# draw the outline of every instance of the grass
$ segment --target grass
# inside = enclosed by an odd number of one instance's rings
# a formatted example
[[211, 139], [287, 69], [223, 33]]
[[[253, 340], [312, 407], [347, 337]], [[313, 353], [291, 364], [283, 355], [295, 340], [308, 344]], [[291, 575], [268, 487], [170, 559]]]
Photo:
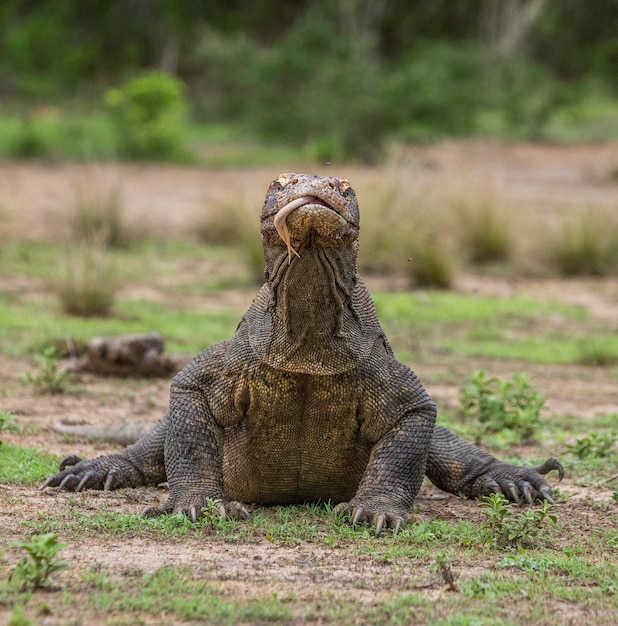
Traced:
[[[581, 362], [582, 336], [586, 336], [588, 342], [594, 341], [605, 342], [605, 351], [618, 349], [618, 338], [603, 325], [588, 319], [585, 310], [579, 307], [551, 302], [542, 302], [527, 298], [474, 297], [434, 291], [418, 293], [373, 293], [378, 315], [400, 358], [405, 360], [414, 355], [415, 360], [424, 353], [447, 351], [457, 355], [498, 357], [547, 364]], [[551, 324], [544, 322], [551, 319]]]
[[89, 241], [84, 240], [77, 243], [70, 243], [60, 257], [60, 266], [52, 279], [52, 284], [58, 296], [63, 312], [69, 315], [85, 317], [106, 317], [111, 314], [120, 282], [117, 266], [102, 241], [95, 240]]
[[0, 448], [0, 484], [31, 485], [41, 483], [58, 468], [59, 458], [44, 451], [31, 449], [4, 443]]
[[[39, 159], [80, 162], [117, 160], [120, 153], [120, 142], [112, 118], [100, 108], [48, 105], [20, 115], [0, 109], [0, 158]], [[189, 159], [186, 154], [181, 155], [180, 162], [190, 161], [208, 167], [229, 168], [266, 166], [279, 168], [281, 163], [299, 162], [314, 163], [315, 159], [308, 150], [282, 144], [265, 144], [248, 136], [245, 130], [233, 124], [213, 123], [188, 123], [184, 130], [185, 136], [184, 141], [191, 155]]]
[[589, 207], [579, 215], [563, 217], [558, 230], [546, 239], [546, 254], [548, 264], [560, 274], [566, 276], [604, 276], [618, 272], [618, 221], [612, 211]]
[[[224, 285], [246, 290], [248, 303], [255, 287], [249, 278], [216, 276], [196, 285], [193, 276], [185, 286], [183, 266], [188, 262], [198, 268], [206, 257], [221, 265], [238, 264], [237, 252], [222, 248], [207, 248], [184, 242], [169, 242], [162, 245], [145, 241], [130, 250], [105, 250], [112, 263], [123, 267], [123, 273], [132, 278], [132, 285], [151, 285], [151, 272], [157, 272], [157, 285], [164, 295], [161, 301], [148, 301], [117, 296], [112, 316], [106, 319], [66, 316], [55, 303], [51, 292], [17, 293], [0, 293], [0, 349], [9, 354], [24, 353], [37, 346], [53, 344], [58, 338], [69, 337], [83, 341], [99, 335], [157, 331], [167, 339], [169, 352], [196, 353], [205, 347], [231, 337], [245, 308], [219, 306], [217, 311], [201, 314], [192, 303], [195, 292], [214, 297]], [[373, 293], [379, 317], [399, 356], [404, 360], [442, 351], [461, 357], [473, 355], [514, 359], [536, 363], [588, 363], [611, 366], [618, 351], [618, 338], [606, 326], [588, 317], [584, 308], [523, 298], [477, 297], [438, 291], [405, 293]], [[32, 245], [25, 243], [7, 246], [2, 252], [4, 263], [0, 272], [6, 276], [24, 275], [33, 278], [45, 276], [63, 249], [57, 244]], [[589, 355], [594, 346], [599, 346], [593, 361]], [[87, 268], [86, 264], [77, 266], [81, 277]]]
[[513, 237], [511, 231], [510, 211], [506, 208], [499, 206], [499, 201], [496, 196], [486, 193], [479, 198], [472, 200], [464, 198], [455, 203], [453, 210], [457, 218], [459, 244], [464, 258], [472, 264], [481, 265], [489, 263], [504, 262], [508, 261], [512, 253], [513, 245]]
[[[371, 528], [334, 519], [327, 504], [280, 507], [256, 507], [250, 522], [204, 520], [193, 526], [183, 517], [142, 519], [137, 513], [164, 493], [130, 490], [108, 494], [61, 494], [43, 509], [47, 496], [28, 492], [57, 468], [56, 456], [14, 444], [19, 435], [2, 431], [4, 443], [0, 448], [0, 496], [9, 534], [21, 539], [52, 532], [75, 553], [95, 543], [102, 552], [109, 546], [110, 561], [91, 569], [81, 558], [61, 556], [72, 568], [56, 574], [46, 594], [11, 590], [4, 581], [20, 557], [14, 548], [0, 546], [0, 622], [38, 623], [48, 615], [61, 622], [108, 623], [273, 623], [470, 624], [560, 623], [579, 617], [613, 625], [618, 615], [616, 558], [618, 509], [610, 494], [601, 501], [569, 501], [569, 492], [558, 493], [557, 520], [549, 532], [522, 546], [488, 541], [482, 513], [475, 502], [423, 499], [417, 504], [430, 510], [418, 524], [405, 527], [396, 538], [387, 532], [377, 541]], [[246, 307], [223, 293], [228, 288], [250, 300], [255, 289], [236, 252], [218, 245], [141, 239], [128, 247], [107, 250], [131, 280], [118, 294], [111, 318], [86, 318], [64, 315], [46, 281], [63, 248], [58, 243], [5, 241], [0, 252], [0, 275], [10, 286], [0, 293], [0, 350], [8, 355], [27, 354], [64, 336], [86, 339], [99, 335], [157, 330], [167, 338], [167, 351], [192, 354], [231, 335]], [[618, 346], [614, 331], [583, 308], [521, 297], [483, 297], [428, 290], [420, 292], [374, 293], [378, 313], [399, 358], [407, 361], [440, 360], [450, 381], [463, 382], [460, 371], [470, 363], [469, 355], [489, 356], [508, 369], [526, 370], [529, 364], [587, 364], [592, 367], [614, 367]], [[589, 485], [618, 472], [618, 455], [608, 433], [615, 431], [616, 414], [589, 417], [558, 415], [540, 421], [536, 448], [502, 446], [501, 456], [514, 463], [532, 465], [545, 460], [549, 448], [564, 462], [571, 485]], [[171, 566], [152, 565], [181, 551], [192, 554], [190, 568], [171, 556]], [[447, 408], [439, 422], [464, 428], [461, 418]], [[11, 510], [17, 501], [33, 512], [19, 524]], [[112, 560], [120, 544], [136, 559]], [[50, 408], [62, 412], [66, 398], [51, 397]], [[13, 278], [25, 279], [26, 289], [10, 288]], [[11, 383], [0, 385], [0, 410]], [[376, 260], [394, 268], [376, 245]], [[452, 587], [445, 583], [444, 564], [453, 573]], [[512, 509], [515, 515], [540, 508]], [[571, 502], [577, 517], [570, 519]], [[590, 523], [578, 524], [589, 514]]]
[[[125, 622], [164, 615], [169, 620], [206, 621], [210, 623], [254, 623], [316, 620], [325, 623], [355, 622], [376, 624], [433, 623], [451, 624], [453, 614], [463, 624], [527, 623], [542, 624], [547, 614], [560, 623], [565, 600], [574, 608], [582, 604], [600, 616], [599, 624], [611, 624], [618, 607], [613, 589], [618, 583], [618, 573], [612, 564], [611, 546], [617, 546], [617, 530], [565, 528], [558, 512], [557, 527], [529, 548], [488, 543], [481, 538], [492, 529], [483, 529], [480, 521], [435, 519], [405, 527], [397, 537], [388, 534], [376, 542], [362, 525], [354, 529], [332, 520], [328, 506], [306, 506], [258, 508], [250, 522], [217, 524], [214, 528], [202, 521], [196, 528], [182, 519], [146, 520], [113, 511], [88, 515], [58, 511], [27, 525], [32, 531], [58, 534], [59, 540], [81, 543], [95, 536], [102, 542], [130, 541], [141, 534], [153, 542], [181, 541], [195, 545], [195, 557], [192, 566], [165, 566], [146, 572], [138, 564], [92, 569], [82, 566], [60, 579], [63, 592], [46, 596], [58, 616], [74, 603], [66, 599], [81, 598], [81, 613]], [[329, 559], [316, 561], [312, 569], [298, 569], [292, 577], [276, 574], [265, 579], [256, 571], [242, 569], [242, 564], [255, 548], [265, 542], [280, 547], [279, 557], [300, 563], [308, 554], [294, 555], [297, 548], [315, 553], [321, 549], [329, 550]], [[231, 570], [210, 565], [199, 554], [205, 549], [218, 553], [217, 545], [230, 547], [241, 561]], [[335, 572], [358, 567], [368, 573], [341, 590]], [[451, 592], [447, 592], [440, 566], [448, 562], [453, 579]], [[330, 584], [314, 585], [310, 596], [305, 591], [310, 571]], [[234, 593], [237, 586], [250, 585], [249, 593]], [[363, 594], [369, 584], [373, 600], [368, 602]], [[30, 600], [26, 612], [31, 615], [37, 604]], [[438, 603], [426, 591], [440, 594]]]
[[440, 203], [436, 207], [434, 193], [425, 194], [422, 188], [408, 187], [394, 174], [400, 170], [395, 162], [392, 167], [393, 173], [387, 173], [382, 182], [364, 193], [363, 205], [371, 208], [363, 213], [358, 264], [361, 272], [374, 273], [391, 273], [407, 275], [415, 286], [425, 288], [449, 289], [452, 285], [455, 267], [446, 231], [443, 227], [444, 212]]

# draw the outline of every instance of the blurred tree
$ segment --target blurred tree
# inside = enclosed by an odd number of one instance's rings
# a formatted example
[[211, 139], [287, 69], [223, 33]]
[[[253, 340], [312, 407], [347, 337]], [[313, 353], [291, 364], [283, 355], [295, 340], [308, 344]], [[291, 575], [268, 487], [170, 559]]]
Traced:
[[479, 112], [490, 108], [513, 127], [515, 136], [541, 136], [549, 117], [567, 98], [582, 98], [591, 85], [614, 95], [618, 94], [618, 0], [319, 0], [26, 0], [0, 0], [0, 97], [38, 99], [94, 94], [150, 68], [181, 77], [201, 119], [238, 121], [267, 137], [312, 144], [323, 157], [354, 154], [372, 159], [384, 138], [394, 131], [408, 138], [474, 132]]

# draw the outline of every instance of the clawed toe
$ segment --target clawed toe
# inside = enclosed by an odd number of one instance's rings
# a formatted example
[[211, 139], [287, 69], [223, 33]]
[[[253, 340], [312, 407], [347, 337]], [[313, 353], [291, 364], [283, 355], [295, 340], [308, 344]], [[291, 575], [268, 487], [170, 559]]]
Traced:
[[403, 516], [368, 509], [362, 505], [354, 506], [347, 502], [338, 504], [334, 507], [333, 512], [336, 516], [345, 515], [350, 515], [350, 523], [353, 527], [362, 522], [375, 526], [375, 536], [379, 537], [385, 528], [393, 528], [393, 535], [397, 535], [406, 521], [411, 521], [412, 517], [408, 516], [405, 520]]

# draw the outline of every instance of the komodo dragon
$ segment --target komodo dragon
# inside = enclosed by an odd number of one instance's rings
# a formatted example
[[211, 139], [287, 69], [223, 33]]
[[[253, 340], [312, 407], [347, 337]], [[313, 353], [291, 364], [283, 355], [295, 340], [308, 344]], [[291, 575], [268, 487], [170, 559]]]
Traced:
[[398, 529], [412, 518], [410, 511], [425, 474], [440, 490], [475, 498], [499, 491], [512, 501], [543, 499], [553, 503], [551, 487], [541, 475], [556, 469], [562, 479], [563, 467], [554, 457], [536, 468], [523, 468], [503, 463], [442, 427], [435, 426], [436, 408], [412, 370], [396, 360], [378, 320], [371, 297], [356, 270], [360, 214], [356, 196], [347, 179], [283, 173], [269, 187], [261, 216], [261, 233], [266, 264], [264, 283], [231, 339], [206, 349], [172, 379], [169, 412], [150, 433], [120, 452], [89, 460], [67, 457], [43, 486], [69, 490], [114, 489], [169, 482], [169, 499], [159, 508], [147, 509], [146, 516], [183, 512], [193, 520], [199, 518], [208, 498], [217, 500], [221, 517], [248, 518], [248, 511], [242, 503], [287, 504], [321, 500], [336, 503], [335, 513], [348, 513], [353, 524], [363, 521], [374, 524], [378, 536], [384, 527]]

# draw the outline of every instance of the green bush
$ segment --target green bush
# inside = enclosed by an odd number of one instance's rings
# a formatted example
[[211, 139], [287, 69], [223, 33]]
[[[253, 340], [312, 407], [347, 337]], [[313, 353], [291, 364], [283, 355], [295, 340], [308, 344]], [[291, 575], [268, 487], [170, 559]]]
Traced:
[[179, 158], [183, 150], [183, 129], [186, 104], [181, 81], [167, 74], [159, 72], [150, 72], [130, 80], [121, 86], [107, 91], [105, 95], [105, 101], [112, 113], [117, 129], [120, 141], [120, 148], [123, 156], [139, 159], [158, 159], [165, 160]]

